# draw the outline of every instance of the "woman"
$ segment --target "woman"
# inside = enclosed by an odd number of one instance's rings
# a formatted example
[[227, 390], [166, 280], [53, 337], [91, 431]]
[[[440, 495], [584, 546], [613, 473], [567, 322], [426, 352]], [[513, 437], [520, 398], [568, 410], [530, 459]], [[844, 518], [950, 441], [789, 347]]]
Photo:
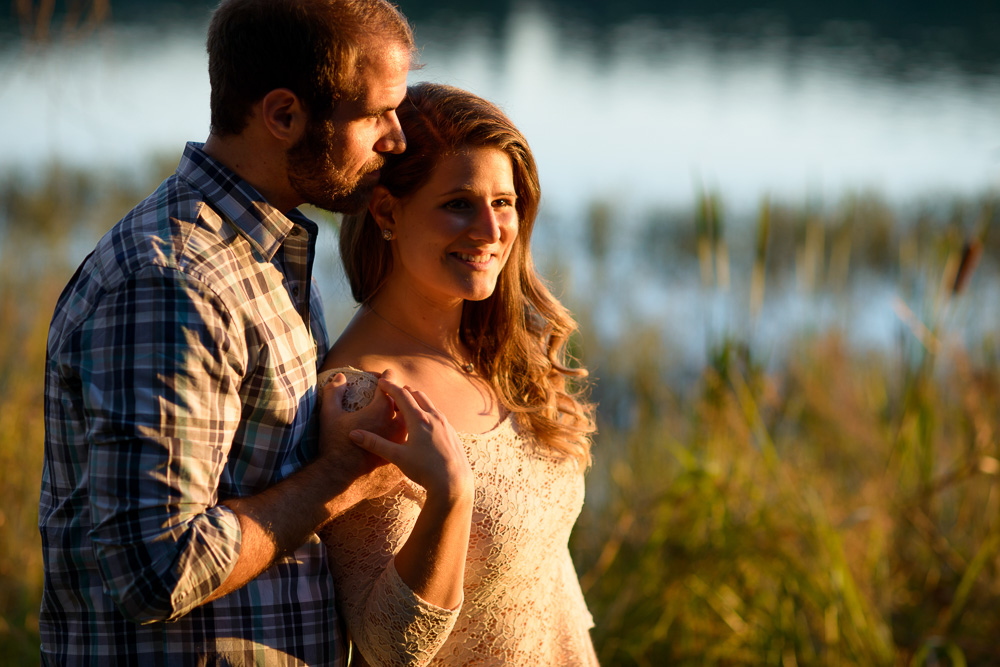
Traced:
[[[409, 479], [393, 493], [364, 503], [333, 522], [325, 533], [344, 617], [355, 644], [369, 665], [433, 664], [596, 665], [589, 633], [591, 622], [566, 545], [583, 500], [583, 473], [590, 461], [589, 436], [593, 429], [592, 408], [573, 391], [587, 373], [564, 365], [565, 345], [576, 324], [536, 276], [530, 253], [530, 237], [540, 197], [536, 168], [526, 140], [497, 107], [463, 90], [424, 83], [411, 88], [398, 113], [409, 146], [403, 155], [388, 157], [367, 214], [345, 218], [341, 231], [341, 254], [359, 310], [327, 357], [324, 369], [392, 369], [395, 382], [381, 382], [410, 428], [436, 429], [445, 444], [418, 450], [365, 435], [362, 445], [396, 463]], [[362, 405], [375, 389], [370, 377], [347, 371], [352, 403]]]

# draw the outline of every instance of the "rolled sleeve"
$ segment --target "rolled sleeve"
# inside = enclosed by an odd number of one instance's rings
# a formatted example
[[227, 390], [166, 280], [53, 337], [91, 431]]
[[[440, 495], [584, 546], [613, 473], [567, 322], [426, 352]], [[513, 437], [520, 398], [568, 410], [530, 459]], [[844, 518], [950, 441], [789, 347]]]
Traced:
[[239, 392], [239, 341], [225, 307], [203, 283], [173, 268], [149, 266], [103, 297], [82, 333], [84, 400], [88, 416], [87, 435], [91, 449], [88, 472], [92, 529], [90, 533], [105, 589], [125, 616], [141, 623], [176, 619], [204, 601], [225, 579], [238, 559], [241, 535], [237, 516], [218, 504], [220, 480], [241, 415]]

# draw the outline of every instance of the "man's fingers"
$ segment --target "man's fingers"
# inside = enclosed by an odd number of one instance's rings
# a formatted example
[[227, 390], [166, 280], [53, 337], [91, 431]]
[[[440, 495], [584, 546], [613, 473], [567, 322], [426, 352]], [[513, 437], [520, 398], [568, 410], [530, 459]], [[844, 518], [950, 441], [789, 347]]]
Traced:
[[346, 376], [342, 373], [337, 373], [324, 383], [320, 389], [320, 399], [325, 403], [329, 401], [329, 395], [336, 397], [335, 405], [341, 407], [346, 390]]

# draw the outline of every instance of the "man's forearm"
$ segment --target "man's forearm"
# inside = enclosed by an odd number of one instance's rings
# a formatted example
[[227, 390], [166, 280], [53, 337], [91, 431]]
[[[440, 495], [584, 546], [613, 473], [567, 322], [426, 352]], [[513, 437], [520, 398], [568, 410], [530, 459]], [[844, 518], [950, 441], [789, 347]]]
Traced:
[[324, 459], [309, 464], [288, 478], [259, 494], [242, 498], [229, 499], [221, 503], [236, 513], [242, 533], [239, 557], [229, 575], [204, 602], [210, 602], [238, 589], [258, 576], [276, 561], [292, 552], [300, 546], [327, 521], [351, 508], [364, 497], [363, 486], [359, 480], [348, 480], [337, 474]]
[[379, 425], [392, 421], [392, 403], [382, 394], [368, 406], [356, 413], [347, 413], [341, 408], [346, 378], [339, 374], [322, 393], [320, 425], [321, 452], [319, 458], [264, 492], [252, 496], [227, 500], [223, 503], [238, 516], [242, 534], [239, 556], [229, 575], [205, 601], [215, 600], [241, 587], [256, 577], [277, 560], [295, 550], [312, 534], [333, 518], [347, 511], [363, 499], [383, 495], [403, 479], [398, 468], [354, 445], [346, 434], [359, 425]]

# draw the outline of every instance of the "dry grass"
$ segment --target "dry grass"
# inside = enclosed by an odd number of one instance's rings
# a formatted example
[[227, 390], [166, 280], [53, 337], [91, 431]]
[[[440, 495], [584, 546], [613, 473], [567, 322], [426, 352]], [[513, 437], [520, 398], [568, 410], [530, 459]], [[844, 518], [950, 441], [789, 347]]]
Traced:
[[[858, 236], [824, 219], [810, 234], [804, 216], [770, 204], [763, 206], [751, 252], [754, 272], [773, 282], [814, 271], [816, 277], [851, 271], [857, 262], [899, 261], [887, 269], [926, 326], [930, 349], [911, 341], [897, 351], [861, 354], [847, 346], [835, 331], [799, 341], [781, 363], [765, 371], [746, 344], [731, 336], [713, 349], [700, 374], [688, 382], [670, 382], [669, 355], [660, 331], [632, 327], [628, 345], [605, 345], [585, 337], [578, 342], [589, 366], [598, 368], [601, 425], [586, 505], [572, 545], [596, 624], [594, 636], [604, 665], [1000, 665], [995, 646], [1000, 630], [1000, 445], [1000, 361], [989, 340], [976, 355], [950, 343], [948, 313], [961, 272], [962, 239], [950, 225], [927, 225], [908, 236], [888, 225], [885, 209], [869, 203], [852, 209], [851, 227], [870, 230]], [[36, 515], [43, 444], [42, 383], [46, 329], [56, 296], [73, 267], [67, 266], [66, 229], [80, 229], [78, 197], [89, 197], [99, 185], [57, 170], [33, 192], [24, 182], [0, 186], [0, 219], [6, 218], [5, 253], [0, 264], [0, 483], [0, 664], [38, 663], [37, 615], [42, 575]], [[723, 226], [703, 207], [700, 219], [715, 282]], [[102, 205], [94, 219], [111, 221], [149, 188], [138, 188]], [[602, 219], [609, 211], [594, 214], [595, 255], [600, 251]], [[978, 238], [988, 256], [995, 242], [982, 232]], [[787, 264], [771, 266], [777, 251]], [[742, 275], [735, 261], [733, 289]], [[836, 282], [823, 277], [813, 289]]]
[[832, 334], [800, 342], [780, 370], [764, 373], [743, 355], [719, 354], [690, 391], [673, 392], [647, 379], [663, 355], [650, 335], [613, 361], [622, 374], [635, 379], [626, 390], [639, 408], [626, 429], [605, 423], [596, 444], [597, 460], [590, 476], [591, 496], [574, 536], [574, 550], [597, 624], [594, 633], [603, 665], [796, 665], [1000, 665], [994, 639], [1000, 632], [1000, 477], [1000, 367], [973, 364], [960, 346], [925, 358], [915, 367], [877, 354], [859, 355]]
[[0, 326], [4, 332], [0, 345], [0, 427], [0, 611], [0, 664], [27, 665], [38, 662], [38, 610], [41, 593], [42, 571], [41, 549], [37, 521], [44, 434], [43, 411], [43, 374], [46, 334], [51, 307], [59, 288], [51, 282], [44, 286], [31, 286], [8, 280], [0, 282]]

